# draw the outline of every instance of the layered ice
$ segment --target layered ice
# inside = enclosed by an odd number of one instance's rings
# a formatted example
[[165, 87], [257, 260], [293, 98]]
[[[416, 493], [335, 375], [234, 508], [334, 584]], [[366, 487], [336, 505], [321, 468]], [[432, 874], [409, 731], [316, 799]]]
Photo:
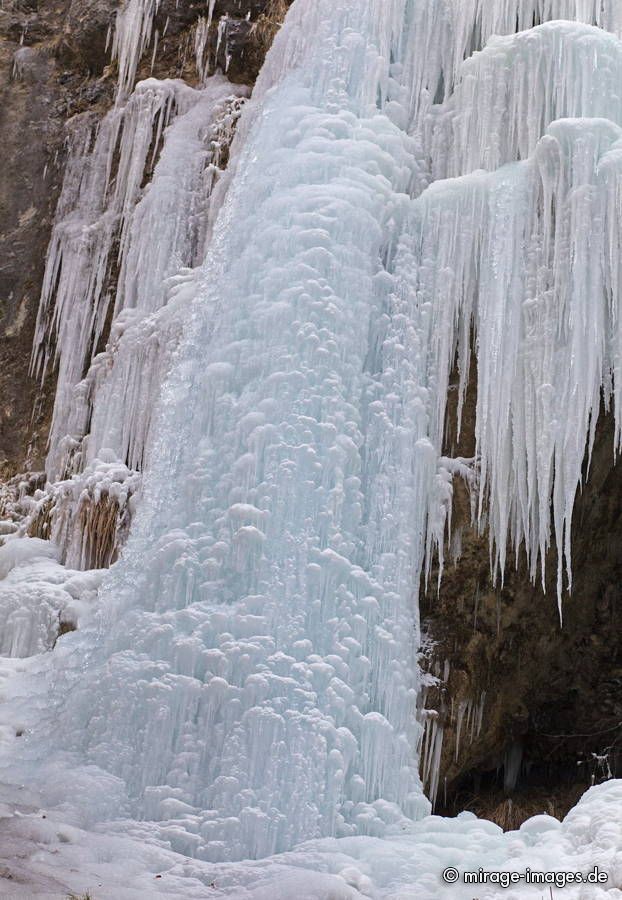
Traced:
[[[181, 83], [148, 81], [134, 94], [127, 105], [114, 107], [96, 130], [94, 148], [92, 123], [88, 116], [77, 117], [71, 132], [67, 169], [47, 257], [33, 360], [37, 370], [44, 371], [52, 362], [52, 350], [58, 362], [58, 383], [50, 441], [53, 456], [48, 460], [48, 473], [52, 479], [62, 477], [69, 467], [63, 441], [68, 434], [72, 438], [77, 430], [71, 419], [75, 414], [74, 393], [99, 345], [111, 303], [110, 270], [114, 263], [115, 238], [121, 234], [121, 247], [127, 244], [129, 220], [136, 205], [148, 160], [159, 143], [162, 132], [179, 103], [190, 105], [194, 92]], [[121, 152], [113, 177], [113, 166], [118, 148]]]
[[[127, 103], [115, 106], [95, 131], [89, 117], [77, 117], [70, 134], [70, 154], [47, 259], [35, 344], [34, 367], [43, 371], [57, 359], [58, 377], [47, 469], [51, 481], [78, 470], [104, 448], [114, 448], [120, 460], [135, 468], [141, 463], [148, 426], [149, 397], [153, 397], [166, 369], [167, 332], [159, 333], [155, 317], [169, 299], [168, 279], [203, 256], [211, 196], [235, 126], [246, 89], [234, 86], [221, 76], [215, 76], [199, 91], [179, 81], [143, 80]], [[105, 349], [101, 344], [111, 318], [114, 332]], [[133, 387], [128, 369], [127, 353], [132, 354]], [[80, 442], [90, 428], [89, 452]], [[106, 395], [98, 404], [97, 393]]]
[[243, 105], [246, 89], [232, 84], [220, 76], [213, 76], [198, 94], [195, 103], [185, 115], [179, 115], [164, 135], [163, 148], [150, 183], [133, 211], [126, 247], [122, 248], [112, 330], [105, 352], [95, 358], [85, 380], [88, 395], [89, 433], [85, 458], [89, 463], [102, 447], [113, 447], [120, 458], [133, 469], [141, 469], [148, 440], [152, 402], [166, 373], [170, 354], [175, 346], [179, 328], [174, 316], [188, 292], [184, 270], [203, 258], [208, 237], [213, 197]]
[[[165, 404], [180, 444], [154, 443], [145, 498], [125, 562], [110, 575], [103, 647], [94, 654], [107, 662], [96, 677], [103, 695], [118, 697], [85, 731], [78, 723], [92, 700], [90, 678], [80, 678], [62, 726], [71, 745], [100, 765], [115, 761], [138, 816], [161, 821], [162, 834], [182, 852], [213, 860], [268, 855], [320, 834], [381, 833], [392, 822], [426, 809], [417, 774], [416, 670], [417, 626], [411, 595], [418, 570], [417, 509], [409, 509], [415, 444], [400, 454], [399, 435], [387, 436], [388, 462], [361, 458], [365, 430], [377, 427], [360, 401], [372, 380], [366, 361], [370, 318], [386, 285], [377, 276], [419, 170], [414, 142], [385, 116], [355, 114], [346, 90], [326, 108], [314, 101], [306, 76], [289, 80], [265, 107], [243, 164], [245, 184], [232, 183], [223, 215], [237, 226], [218, 230], [218, 240], [201, 275]], [[372, 481], [375, 505], [382, 494], [404, 492], [403, 537], [399, 549], [381, 543], [362, 489]], [[129, 573], [146, 553], [154, 562]], [[279, 172], [277, 193], [265, 171]]]
[[506, 37], [493, 37], [482, 52], [476, 53], [460, 66], [456, 86], [450, 100], [432, 110], [426, 137], [426, 147], [434, 180], [458, 176], [479, 169], [495, 170], [505, 163], [530, 157], [547, 127], [555, 120], [567, 118], [605, 118], [622, 125], [622, 45], [619, 39], [596, 28], [574, 23], [555, 21]]

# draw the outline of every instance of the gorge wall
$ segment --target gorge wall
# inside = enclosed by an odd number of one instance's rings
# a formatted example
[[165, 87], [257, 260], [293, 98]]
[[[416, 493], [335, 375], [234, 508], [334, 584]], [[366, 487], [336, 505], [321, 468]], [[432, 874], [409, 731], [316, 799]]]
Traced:
[[[510, 826], [541, 810], [564, 815], [583, 789], [619, 766], [618, 742], [622, 734], [620, 608], [622, 476], [613, 459], [613, 425], [604, 417], [599, 430], [588, 483], [574, 510], [573, 554], [576, 577], [572, 595], [564, 597], [564, 627], [560, 627], [555, 597], [554, 549], [547, 571], [548, 592], [532, 586], [525, 563], [507, 574], [503, 588], [491, 582], [487, 537], [472, 532], [467, 495], [457, 491], [455, 523], [461, 535], [454, 542], [457, 564], [447, 566], [438, 592], [430, 588], [422, 611], [429, 645], [425, 649], [429, 669], [441, 682], [427, 691], [426, 707], [438, 713], [433, 740], [440, 755], [440, 779], [435, 788], [437, 807], [450, 813], [468, 807]], [[6, 1], [0, 10], [0, 124], [5, 148], [0, 176], [0, 415], [0, 470], [5, 483], [16, 477], [40, 488], [55, 387], [55, 371], [50, 371], [42, 385], [30, 372], [30, 361], [46, 254], [65, 167], [67, 121], [79, 113], [100, 120], [115, 100], [115, 70], [107, 46], [118, 3], [109, 0], [71, 0], [55, 3]], [[225, 70], [232, 84], [252, 85], [287, 4], [266, 0], [216, 0], [209, 37], [213, 52], [212, 67]], [[206, 3], [162, 0], [154, 23], [160, 39], [152, 60], [151, 46], [140, 62], [138, 77], [183, 77], [190, 85], [198, 82], [194, 49], [197, 19], [206, 12]], [[467, 458], [474, 453], [468, 426], [461, 444], [451, 450]], [[220, 41], [217, 27], [227, 16], [227, 39]], [[473, 397], [466, 416], [473, 414]]]

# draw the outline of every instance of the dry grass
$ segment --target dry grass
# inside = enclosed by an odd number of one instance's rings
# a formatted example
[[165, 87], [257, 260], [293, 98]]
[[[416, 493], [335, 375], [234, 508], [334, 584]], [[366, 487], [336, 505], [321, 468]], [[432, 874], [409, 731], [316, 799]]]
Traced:
[[261, 49], [264, 53], [268, 51], [277, 33], [282, 25], [289, 8], [290, 3], [285, 0], [269, 0], [265, 10], [253, 25], [251, 32], [255, 42]]
[[508, 798], [493, 808], [487, 810], [483, 809], [479, 812], [480, 816], [496, 823], [505, 831], [517, 830], [526, 821], [536, 815], [544, 813], [555, 817], [555, 809], [552, 803], [547, 803], [545, 809], [541, 803], [535, 802], [520, 803]]
[[541, 786], [517, 792], [513, 797], [504, 796], [500, 790], [488, 791], [459, 797], [457, 808], [466, 809], [475, 813], [478, 817], [495, 822], [505, 831], [517, 830], [525, 821], [537, 815], [546, 814], [561, 820], [578, 801], [587, 788], [587, 784], [576, 783], [547, 788]]
[[54, 504], [53, 498], [47, 498], [41, 505], [28, 527], [27, 533], [29, 537], [34, 537], [49, 540], [51, 536], [52, 520], [52, 515]]
[[119, 505], [116, 499], [112, 498], [107, 494], [103, 494], [98, 501], [87, 499], [83, 501], [80, 508], [78, 525], [82, 538], [82, 563], [85, 568], [107, 568], [115, 561], [117, 554], [117, 536], [119, 524]]

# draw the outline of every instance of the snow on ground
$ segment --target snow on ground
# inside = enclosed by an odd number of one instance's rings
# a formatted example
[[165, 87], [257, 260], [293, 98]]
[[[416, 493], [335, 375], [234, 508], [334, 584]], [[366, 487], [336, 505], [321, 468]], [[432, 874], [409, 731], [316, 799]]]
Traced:
[[[73, 572], [57, 563], [53, 543], [9, 536], [0, 550], [0, 610], [5, 626], [1, 639], [12, 644], [13, 656], [0, 659], [0, 734], [3, 750], [0, 772], [0, 897], [29, 896], [59, 898], [89, 893], [93, 900], [136, 900], [160, 896], [176, 900], [211, 897], [245, 900], [353, 900], [357, 898], [404, 900], [546, 897], [592, 900], [622, 897], [622, 779], [592, 787], [562, 823], [547, 815], [536, 816], [516, 831], [504, 834], [498, 826], [466, 812], [454, 819], [428, 816], [415, 823], [396, 816], [378, 800], [376, 813], [388, 821], [385, 837], [362, 836], [308, 841], [291, 851], [256, 861], [210, 864], [172, 851], [161, 823], [124, 818], [124, 787], [121, 780], [94, 767], [77, 763], [68, 755], [43, 766], [39, 783], [21, 784], [21, 762], [28, 772], [29, 729], [51, 715], [50, 693], [63, 688], [57, 674], [80, 649], [79, 633], [58, 636], [58, 617], [86, 627], [101, 613], [96, 595], [102, 572]], [[496, 883], [473, 885], [445, 883], [442, 873], [451, 867], [461, 873], [483, 870], [496, 873], [555, 872], [556, 883], [504, 887]], [[597, 866], [607, 883], [562, 886], [562, 873], [592, 874]], [[181, 816], [183, 803], [170, 799], [170, 819]], [[102, 793], [108, 796], [108, 809], [101, 810]], [[101, 804], [95, 815], [89, 807]]]
[[[610, 781], [592, 788], [561, 823], [546, 814], [532, 818], [517, 831], [504, 834], [499, 827], [465, 812], [455, 819], [430, 816], [410, 826], [406, 832], [384, 838], [360, 837], [311, 841], [293, 851], [256, 862], [214, 865], [187, 858], [151, 843], [148, 824], [119, 825], [87, 831], [68, 824], [57, 810], [39, 807], [36, 794], [0, 784], [0, 897], [27, 896], [65, 898], [69, 892], [90, 893], [94, 900], [135, 900], [161, 896], [176, 900], [202, 898], [249, 900], [358, 900], [363, 897], [390, 900], [464, 900], [491, 898], [555, 898], [559, 900], [611, 900], [622, 897], [622, 781]], [[504, 874], [532, 872], [552, 873], [546, 884], [503, 887], [496, 883], [476, 885], [444, 883], [443, 871], [476, 872], [480, 870]], [[596, 869], [609, 880], [605, 883], [561, 886], [565, 873], [594, 874]]]

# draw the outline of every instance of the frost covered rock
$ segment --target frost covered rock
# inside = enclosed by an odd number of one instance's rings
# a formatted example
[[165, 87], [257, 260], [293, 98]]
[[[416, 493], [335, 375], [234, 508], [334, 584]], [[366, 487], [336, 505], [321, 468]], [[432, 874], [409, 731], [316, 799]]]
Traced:
[[5, 579], [13, 568], [30, 564], [33, 560], [46, 559], [56, 559], [58, 554], [57, 548], [49, 542], [35, 538], [24, 537], [20, 538], [6, 539], [0, 549], [0, 580]]
[[29, 657], [52, 649], [60, 634], [76, 628], [79, 620], [93, 602], [101, 577], [99, 573], [78, 573], [68, 570], [56, 561], [59, 554], [58, 548], [48, 541], [25, 537], [10, 537], [0, 548], [0, 617], [3, 625], [0, 634], [0, 657]]

